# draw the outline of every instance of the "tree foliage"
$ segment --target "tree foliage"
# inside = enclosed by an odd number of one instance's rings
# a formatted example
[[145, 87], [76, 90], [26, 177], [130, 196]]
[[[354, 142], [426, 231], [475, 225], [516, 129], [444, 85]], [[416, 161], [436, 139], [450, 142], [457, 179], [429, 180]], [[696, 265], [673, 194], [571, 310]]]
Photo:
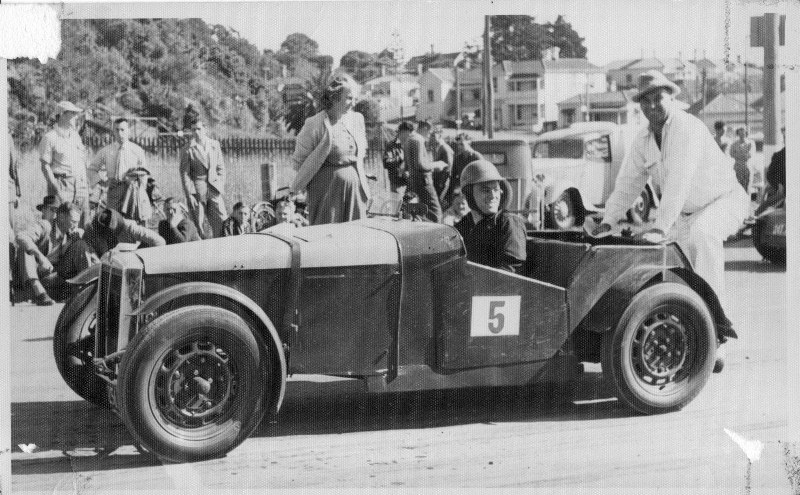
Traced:
[[318, 43], [301, 33], [291, 34], [281, 45], [279, 51], [260, 50], [232, 29], [219, 25], [210, 25], [199, 19], [95, 19], [95, 20], [62, 20], [62, 49], [57, 59], [41, 65], [37, 60], [19, 59], [10, 62], [14, 76], [10, 81], [9, 116], [32, 115], [45, 124], [52, 116], [57, 102], [65, 98], [88, 109], [101, 102], [114, 113], [158, 118], [163, 128], [178, 130], [186, 105], [192, 104], [218, 133], [245, 135], [259, 134], [277, 127], [271, 124], [288, 113], [277, 82], [282, 79], [285, 65], [291, 75], [303, 79], [310, 88], [322, 74], [327, 77], [333, 63], [332, 57], [318, 53]]
[[544, 24], [536, 23], [534, 17], [526, 15], [499, 15], [492, 17], [492, 24], [491, 43], [492, 56], [495, 61], [508, 60], [514, 61], [525, 60], [538, 60], [542, 58], [542, 51], [552, 47], [560, 47], [560, 57], [569, 58], [586, 58], [587, 50], [583, 44], [584, 40], [561, 15], [554, 23], [550, 22]]

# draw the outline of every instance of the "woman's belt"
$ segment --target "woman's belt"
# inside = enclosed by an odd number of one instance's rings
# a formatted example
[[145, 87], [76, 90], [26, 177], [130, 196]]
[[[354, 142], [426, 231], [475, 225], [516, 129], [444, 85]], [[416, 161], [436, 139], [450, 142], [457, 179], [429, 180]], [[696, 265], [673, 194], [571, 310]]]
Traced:
[[341, 160], [337, 161], [327, 160], [323, 163], [323, 167], [342, 168], [357, 165], [357, 160]]

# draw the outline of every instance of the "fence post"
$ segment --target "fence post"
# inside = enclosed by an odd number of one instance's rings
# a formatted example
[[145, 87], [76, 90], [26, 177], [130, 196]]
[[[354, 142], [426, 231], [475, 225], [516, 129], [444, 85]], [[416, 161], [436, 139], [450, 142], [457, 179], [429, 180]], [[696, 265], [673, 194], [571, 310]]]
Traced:
[[271, 161], [261, 164], [261, 180], [262, 200], [268, 201], [274, 198], [276, 191], [276, 167], [274, 162]]

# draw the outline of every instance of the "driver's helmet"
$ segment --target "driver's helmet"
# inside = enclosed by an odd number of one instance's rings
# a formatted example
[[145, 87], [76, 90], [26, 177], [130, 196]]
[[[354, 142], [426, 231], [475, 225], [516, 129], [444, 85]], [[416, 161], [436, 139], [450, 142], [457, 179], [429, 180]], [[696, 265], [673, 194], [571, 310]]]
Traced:
[[492, 163], [484, 159], [481, 159], [470, 162], [463, 170], [460, 178], [461, 189], [464, 194], [471, 209], [476, 209], [472, 192], [472, 185], [484, 182], [498, 181], [503, 193], [501, 201], [500, 209], [505, 210], [509, 207], [511, 200], [511, 188], [509, 182], [503, 177]]

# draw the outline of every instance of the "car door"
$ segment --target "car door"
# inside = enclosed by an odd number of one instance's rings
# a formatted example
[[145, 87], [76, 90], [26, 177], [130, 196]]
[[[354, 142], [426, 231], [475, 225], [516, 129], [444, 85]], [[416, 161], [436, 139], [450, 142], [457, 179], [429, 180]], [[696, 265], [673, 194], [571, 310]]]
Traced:
[[436, 268], [433, 273], [437, 366], [448, 369], [459, 369], [529, 362], [548, 359], [556, 353], [566, 339], [568, 322], [565, 290], [560, 287], [460, 259]]

